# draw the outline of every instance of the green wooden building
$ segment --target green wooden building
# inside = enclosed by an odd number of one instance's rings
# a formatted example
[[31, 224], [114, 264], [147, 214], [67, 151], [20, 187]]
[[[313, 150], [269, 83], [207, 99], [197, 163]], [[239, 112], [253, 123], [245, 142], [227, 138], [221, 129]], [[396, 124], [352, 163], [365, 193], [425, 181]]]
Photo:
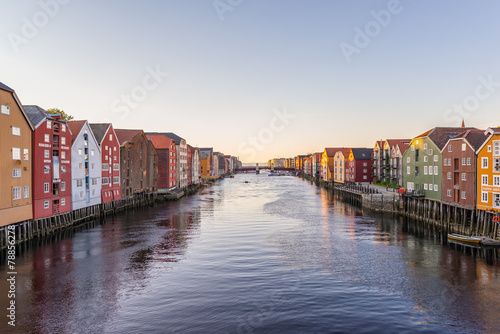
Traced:
[[435, 200], [441, 200], [441, 188], [442, 166], [441, 151], [449, 139], [471, 128], [459, 127], [436, 127], [412, 139], [409, 145], [406, 149], [403, 155], [403, 184], [407, 195], [417, 196]]

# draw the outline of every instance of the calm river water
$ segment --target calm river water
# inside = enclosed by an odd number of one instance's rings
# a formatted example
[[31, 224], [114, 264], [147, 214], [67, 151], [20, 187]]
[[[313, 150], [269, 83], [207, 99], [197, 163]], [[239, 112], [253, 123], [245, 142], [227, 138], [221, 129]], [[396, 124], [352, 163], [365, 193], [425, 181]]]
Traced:
[[1, 262], [0, 300], [2, 307], [1, 333], [254, 333], [459, 333], [500, 332], [500, 267], [497, 251], [442, 244], [440, 235], [387, 216], [374, 215], [334, 199], [332, 194], [298, 178], [248, 174], [221, 181], [193, 196], [162, 206], [121, 215], [93, 228], [80, 230], [17, 252], [16, 332], [6, 324], [7, 267]]

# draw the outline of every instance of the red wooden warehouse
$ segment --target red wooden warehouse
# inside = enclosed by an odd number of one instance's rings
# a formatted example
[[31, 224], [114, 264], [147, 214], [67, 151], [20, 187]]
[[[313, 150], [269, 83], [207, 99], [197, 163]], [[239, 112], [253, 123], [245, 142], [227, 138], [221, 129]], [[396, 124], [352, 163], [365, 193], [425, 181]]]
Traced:
[[111, 123], [94, 123], [90, 125], [95, 137], [101, 148], [102, 168], [101, 184], [102, 186], [101, 191], [102, 203], [107, 203], [122, 198], [120, 180], [120, 144]]
[[32, 105], [23, 106], [35, 128], [33, 135], [32, 157], [33, 165], [33, 218], [36, 219], [47, 217], [71, 211], [71, 133], [64, 120], [62, 120], [60, 115], [53, 115], [48, 113], [43, 109], [38, 106]]
[[345, 180], [348, 182], [371, 182], [373, 178], [372, 173], [372, 166], [373, 162], [372, 157], [373, 149], [369, 148], [352, 148], [349, 153], [348, 158], [345, 163]]
[[159, 171], [158, 188], [158, 193], [164, 193], [176, 188], [176, 150], [175, 141], [165, 135], [155, 134], [146, 134], [147, 138], [152, 141], [158, 153], [158, 167]]

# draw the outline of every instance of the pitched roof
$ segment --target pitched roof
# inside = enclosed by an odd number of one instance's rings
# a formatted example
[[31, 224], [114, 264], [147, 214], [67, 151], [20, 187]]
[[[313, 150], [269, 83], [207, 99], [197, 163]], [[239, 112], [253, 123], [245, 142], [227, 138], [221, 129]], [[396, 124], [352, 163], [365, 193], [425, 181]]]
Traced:
[[373, 152], [373, 149], [369, 148], [352, 148], [351, 150], [353, 154], [355, 160], [370, 160]]
[[66, 123], [70, 130], [72, 135], [72, 142], [74, 142], [74, 141], [80, 132], [82, 128], [87, 121], [85, 120], [78, 120], [76, 121], [70, 121], [66, 122]]
[[0, 83], [0, 89], [13, 93], [14, 91], [14, 90], [1, 82]]
[[95, 137], [99, 144], [101, 144], [104, 137], [108, 129], [111, 125], [111, 123], [93, 123], [89, 124], [93, 132]]
[[474, 129], [471, 129], [464, 131], [451, 139], [466, 139], [472, 147], [475, 152], [488, 138], [488, 137], [487, 133], [486, 135], [484, 130]]
[[341, 148], [325, 148], [326, 152], [328, 157], [334, 157], [337, 151], [338, 152], [340, 150], [344, 149], [343, 147]]
[[377, 140], [375, 146], [379, 146], [378, 147], [383, 149], [384, 143], [384, 141], [382, 140], [378, 141]]
[[465, 131], [471, 129], [476, 129], [471, 127], [466, 128], [460, 127], [436, 127], [414, 138], [428, 137], [432, 140], [441, 151], [448, 140]]
[[47, 111], [40, 107], [36, 105], [24, 105], [23, 107], [35, 128], [46, 119], [55, 120]]
[[140, 134], [143, 130], [125, 129], [115, 129], [115, 132], [118, 140], [120, 144], [120, 146], [123, 146], [126, 142], [130, 142], [136, 135]]
[[153, 145], [158, 149], [170, 149], [170, 147], [173, 141], [172, 139], [164, 135], [152, 135], [146, 134], [148, 140], [152, 141]]
[[157, 135], [163, 135], [168, 137], [175, 141], [176, 146], [177, 145], [180, 145], [181, 141], [184, 139], [174, 133], [170, 132], [149, 132], [146, 134]]

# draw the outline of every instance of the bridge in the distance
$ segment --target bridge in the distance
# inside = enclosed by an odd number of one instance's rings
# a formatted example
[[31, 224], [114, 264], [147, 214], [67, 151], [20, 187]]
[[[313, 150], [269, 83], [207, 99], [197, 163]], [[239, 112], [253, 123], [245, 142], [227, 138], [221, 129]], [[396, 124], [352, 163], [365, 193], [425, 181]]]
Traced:
[[[237, 172], [252, 171], [256, 171], [256, 166], [243, 166], [245, 167], [236, 168], [235, 171]], [[295, 171], [295, 169], [293, 168], [277, 167], [272, 168], [276, 171]], [[258, 166], [259, 170], [271, 170], [271, 167], [265, 166]]]

